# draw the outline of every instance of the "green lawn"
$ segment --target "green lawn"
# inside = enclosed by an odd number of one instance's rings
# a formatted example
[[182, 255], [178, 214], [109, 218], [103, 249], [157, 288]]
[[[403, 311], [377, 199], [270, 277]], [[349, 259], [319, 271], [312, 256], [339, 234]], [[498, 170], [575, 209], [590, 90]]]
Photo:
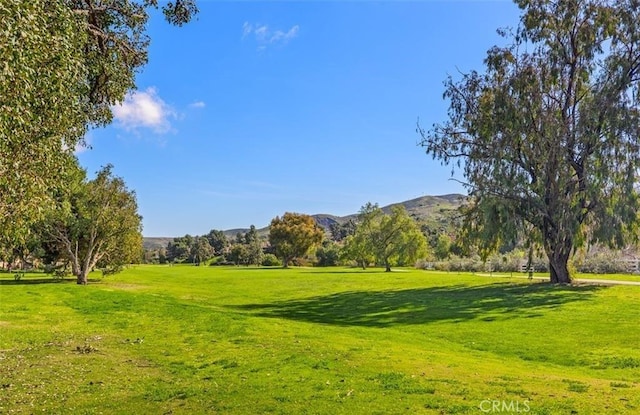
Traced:
[[640, 282], [640, 275], [636, 274], [586, 274], [582, 273], [577, 275], [577, 278], [584, 279], [606, 279], [622, 281]]
[[555, 286], [535, 281], [409, 270], [386, 273], [376, 270], [361, 271], [341, 268], [289, 269], [139, 266], [81, 287], [71, 281], [55, 282], [49, 277], [30, 274], [17, 283], [9, 274], [0, 274], [0, 413], [95, 414], [265, 414], [432, 414], [517, 412], [535, 414], [568, 414], [639, 413], [640, 405], [640, 286]]

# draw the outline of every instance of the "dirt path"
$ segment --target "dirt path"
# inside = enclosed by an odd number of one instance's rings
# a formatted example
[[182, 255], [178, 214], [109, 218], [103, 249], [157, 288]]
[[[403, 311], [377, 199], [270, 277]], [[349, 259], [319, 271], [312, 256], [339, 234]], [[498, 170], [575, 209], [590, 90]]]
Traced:
[[[575, 283], [586, 284], [609, 285], [621, 285], [640, 286], [640, 281], [623, 281], [619, 280], [597, 279], [591, 279], [577, 278], [572, 281]], [[483, 273], [476, 273], [475, 275], [479, 276], [495, 278], [509, 278], [528, 279], [528, 276], [520, 275], [494, 275]], [[544, 277], [534, 276], [533, 280], [548, 281], [549, 279], [548, 277]]]
[[582, 279], [578, 278], [573, 281], [580, 283], [606, 285], [625, 285], [640, 286], [640, 282], [636, 281], [622, 281], [618, 280], [596, 279]]

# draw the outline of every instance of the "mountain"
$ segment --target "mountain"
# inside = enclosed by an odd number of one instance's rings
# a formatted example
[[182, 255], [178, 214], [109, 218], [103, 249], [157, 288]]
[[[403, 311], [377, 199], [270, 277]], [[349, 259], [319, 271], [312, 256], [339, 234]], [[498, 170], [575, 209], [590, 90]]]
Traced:
[[[463, 204], [467, 196], [460, 194], [448, 194], [439, 196], [425, 196], [385, 206], [381, 208], [385, 213], [389, 213], [394, 206], [400, 205], [404, 206], [410, 216], [419, 222], [430, 223], [442, 223], [447, 221], [453, 211]], [[327, 214], [319, 214], [311, 215], [321, 227], [328, 231], [331, 225], [335, 223], [341, 224], [357, 218], [357, 213], [345, 216], [338, 216]], [[168, 242], [173, 241], [173, 237], [144, 237], [143, 241], [145, 249], [157, 249], [161, 247], [166, 247]], [[237, 228], [223, 231], [228, 238], [234, 238], [237, 233], [244, 233], [248, 231], [248, 228]], [[256, 230], [260, 236], [267, 236], [269, 232], [269, 227], [267, 226]]]
[[143, 237], [143, 248], [146, 250], [154, 250], [162, 248], [167, 248], [168, 242], [172, 242], [174, 238], [172, 237]]
[[[393, 204], [382, 207], [383, 211], [388, 214], [394, 206], [403, 205], [409, 215], [419, 222], [424, 222], [439, 221], [447, 216], [447, 212], [451, 212], [461, 206], [465, 200], [466, 196], [459, 194], [449, 194], [438, 196], [425, 196], [398, 203]], [[357, 218], [357, 214], [353, 214], [339, 219], [343, 221]]]

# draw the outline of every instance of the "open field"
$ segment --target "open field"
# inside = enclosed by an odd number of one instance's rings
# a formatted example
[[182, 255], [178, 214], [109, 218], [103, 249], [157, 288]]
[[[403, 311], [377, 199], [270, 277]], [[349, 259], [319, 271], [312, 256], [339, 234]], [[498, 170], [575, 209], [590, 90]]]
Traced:
[[291, 269], [223, 268], [180, 266], [138, 266], [82, 287], [70, 281], [55, 283], [49, 277], [31, 275], [16, 284], [11, 275], [0, 274], [0, 413], [95, 414], [193, 414], [210, 413], [253, 414], [472, 414], [493, 413], [568, 414], [639, 413], [640, 405], [640, 287], [581, 285], [575, 287], [555, 286], [534, 281], [410, 270], [388, 274], [377, 270], [361, 271], [341, 268]]

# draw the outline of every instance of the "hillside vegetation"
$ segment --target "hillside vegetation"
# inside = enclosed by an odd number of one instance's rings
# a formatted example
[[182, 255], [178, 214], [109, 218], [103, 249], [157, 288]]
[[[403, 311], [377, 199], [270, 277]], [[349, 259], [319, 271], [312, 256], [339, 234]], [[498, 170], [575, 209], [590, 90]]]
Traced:
[[[465, 196], [460, 194], [449, 194], [438, 196], [425, 196], [381, 207], [383, 211], [388, 214], [393, 206], [401, 205], [405, 207], [410, 216], [422, 223], [446, 223], [450, 217], [452, 212], [460, 206], [465, 201]], [[321, 227], [328, 231], [331, 225], [335, 223], [344, 223], [350, 219], [355, 219], [358, 213], [354, 213], [346, 216], [339, 216], [328, 214], [314, 214], [312, 216]], [[149, 250], [167, 247], [167, 243], [173, 241], [173, 237], [144, 237], [144, 248]], [[245, 233], [249, 231], [249, 227], [245, 228], [236, 228], [223, 231], [229, 238], [233, 238], [239, 233]], [[257, 229], [258, 233], [261, 237], [266, 237], [269, 232], [269, 226]], [[207, 228], [207, 224], [203, 224], [203, 229]]]

